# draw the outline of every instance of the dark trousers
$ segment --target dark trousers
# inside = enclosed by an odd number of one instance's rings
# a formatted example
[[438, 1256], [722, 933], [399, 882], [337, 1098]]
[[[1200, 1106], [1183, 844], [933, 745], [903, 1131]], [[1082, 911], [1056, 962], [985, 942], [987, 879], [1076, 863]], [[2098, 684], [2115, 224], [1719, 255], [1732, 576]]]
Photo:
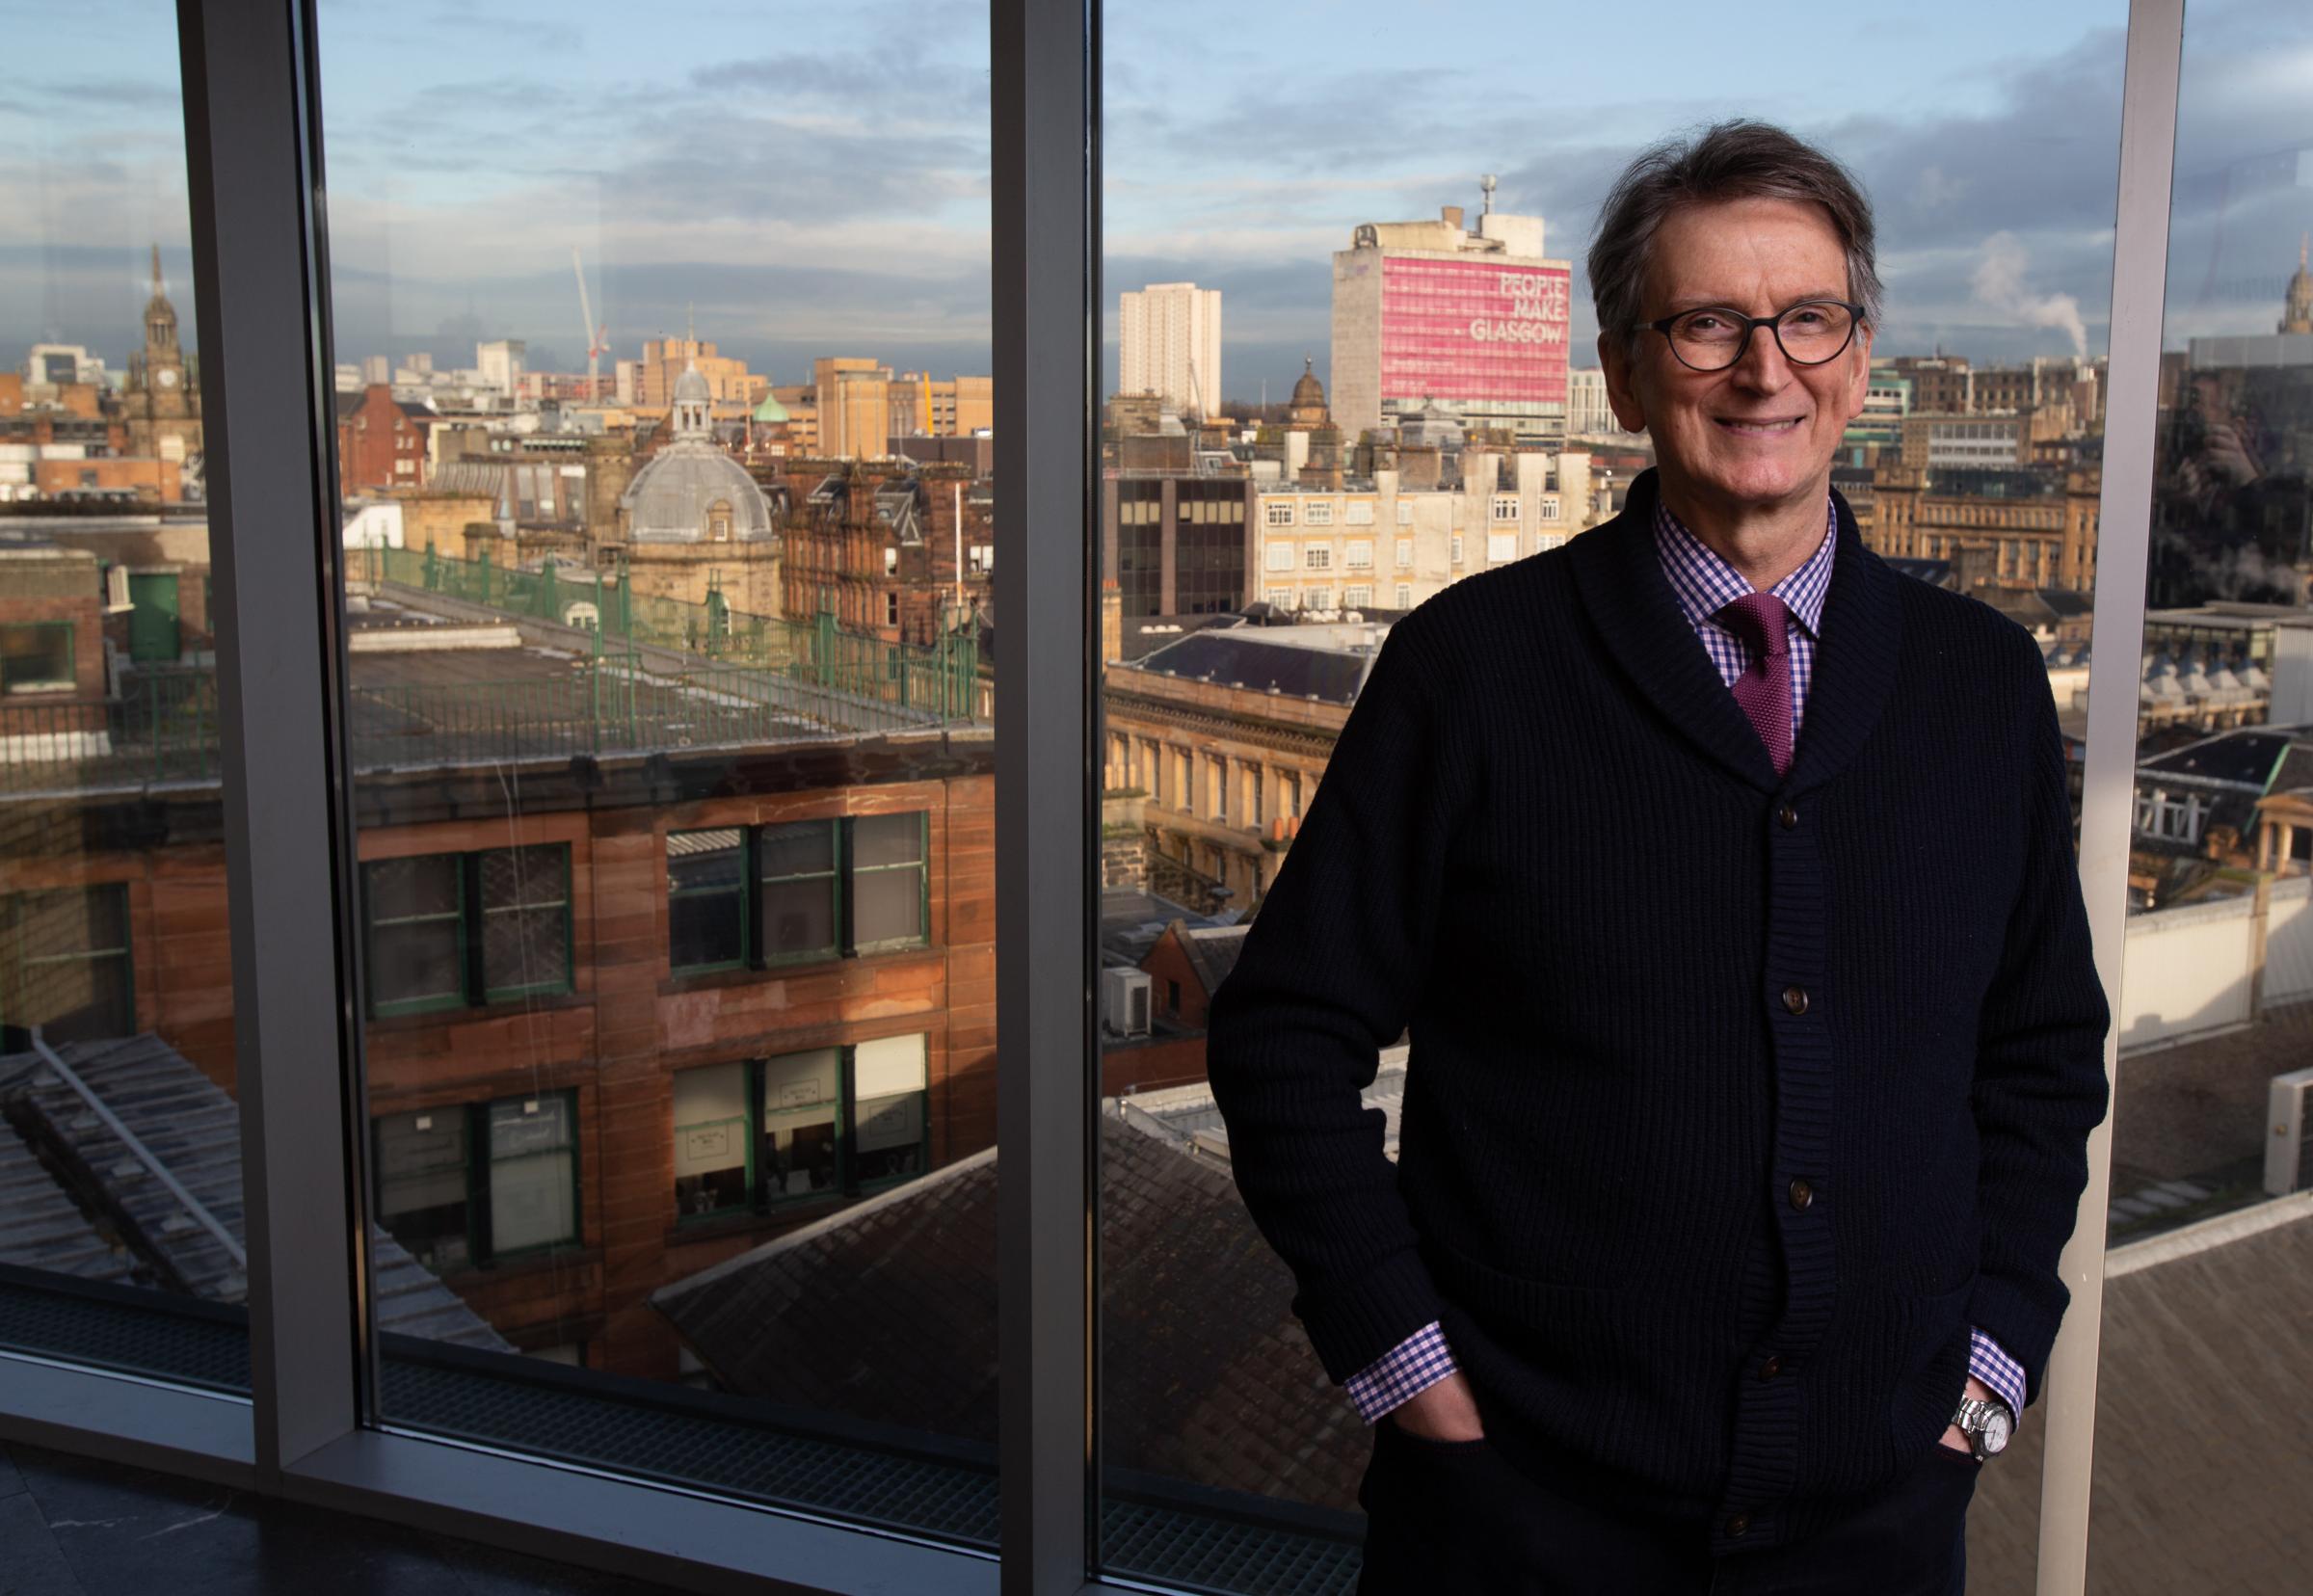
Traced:
[[1697, 1532], [1674, 1536], [1655, 1525], [1577, 1503], [1530, 1478], [1487, 1441], [1441, 1442], [1411, 1435], [1386, 1417], [1374, 1426], [1374, 1451], [1358, 1492], [1369, 1525], [1358, 1596], [1962, 1596], [1965, 1584], [1965, 1515], [1982, 1464], [1939, 1443], [1900, 1484], [1839, 1525], [1799, 1544], [1714, 1557]]

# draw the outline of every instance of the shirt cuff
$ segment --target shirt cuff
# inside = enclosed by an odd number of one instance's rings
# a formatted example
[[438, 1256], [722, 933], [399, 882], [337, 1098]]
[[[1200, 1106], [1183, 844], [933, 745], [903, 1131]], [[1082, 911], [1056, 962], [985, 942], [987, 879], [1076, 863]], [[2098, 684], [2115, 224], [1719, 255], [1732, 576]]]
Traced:
[[1969, 1372], [1990, 1389], [2007, 1407], [2012, 1419], [2020, 1419], [2024, 1407], [2025, 1374], [2023, 1369], [1983, 1330], [1971, 1326]]
[[1346, 1380], [1345, 1387], [1365, 1423], [1372, 1424], [1396, 1406], [1458, 1370], [1438, 1320], [1432, 1320]]

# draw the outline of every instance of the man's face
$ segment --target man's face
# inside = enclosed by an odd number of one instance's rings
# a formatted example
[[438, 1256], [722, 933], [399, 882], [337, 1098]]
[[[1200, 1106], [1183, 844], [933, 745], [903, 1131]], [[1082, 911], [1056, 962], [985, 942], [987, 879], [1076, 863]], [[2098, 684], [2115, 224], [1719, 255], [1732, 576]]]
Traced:
[[[1611, 406], [1624, 428], [1650, 430], [1666, 488], [1699, 509], [1766, 510], [1821, 498], [1827, 490], [1830, 462], [1848, 423], [1860, 412], [1868, 382], [1871, 327], [1864, 323], [1840, 357], [1813, 367], [1791, 363], [1767, 327], [1754, 330], [1740, 360], [1724, 370], [1701, 373], [1680, 362], [1662, 332], [1643, 330], [1635, 359], [1619, 330], [1602, 330], [1599, 346]], [[1680, 207], [1658, 229], [1638, 316], [1643, 323], [1704, 306], [1724, 306], [1754, 316], [1773, 315], [1803, 300], [1848, 299], [1845, 253], [1828, 217], [1818, 204], [1771, 199], [1745, 199]]]

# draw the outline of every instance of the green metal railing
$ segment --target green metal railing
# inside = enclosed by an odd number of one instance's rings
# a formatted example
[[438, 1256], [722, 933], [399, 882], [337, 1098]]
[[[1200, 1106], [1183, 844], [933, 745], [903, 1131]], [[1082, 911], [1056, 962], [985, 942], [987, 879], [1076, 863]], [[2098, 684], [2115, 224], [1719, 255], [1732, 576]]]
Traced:
[[370, 546], [352, 551], [351, 573], [356, 579], [395, 584], [498, 610], [514, 617], [595, 629], [604, 644], [625, 643], [705, 656], [709, 660], [774, 671], [820, 687], [959, 721], [974, 718], [977, 639], [968, 626], [949, 630], [934, 646], [895, 643], [845, 630], [824, 610], [808, 622], [733, 610], [710, 577], [705, 601], [697, 603], [634, 591], [625, 574], [561, 567], [550, 555], [538, 572], [501, 567], [489, 559], [462, 560], [437, 552]]

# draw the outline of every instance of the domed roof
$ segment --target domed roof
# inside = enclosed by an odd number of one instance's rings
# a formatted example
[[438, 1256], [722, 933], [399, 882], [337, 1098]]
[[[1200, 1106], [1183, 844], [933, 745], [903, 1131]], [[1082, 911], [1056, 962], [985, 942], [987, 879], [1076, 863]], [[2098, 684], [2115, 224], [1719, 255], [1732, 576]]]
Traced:
[[767, 392], [765, 397], [753, 413], [753, 420], [768, 424], [787, 422], [790, 418], [784, 408]]
[[712, 443], [688, 439], [669, 445], [642, 467], [620, 502], [628, 515], [628, 536], [635, 542], [707, 542], [719, 508], [729, 517], [729, 536], [733, 540], [758, 539], [773, 536], [769, 507], [757, 483], [739, 464]]
[[1305, 371], [1303, 377], [1297, 381], [1292, 391], [1290, 404], [1296, 409], [1307, 406], [1322, 408], [1325, 404], [1325, 396], [1322, 385], [1314, 375], [1314, 359], [1305, 357]]
[[711, 392], [706, 380], [693, 364], [688, 366], [678, 380], [673, 390], [673, 398], [678, 403], [688, 401], [703, 403], [711, 402]]

